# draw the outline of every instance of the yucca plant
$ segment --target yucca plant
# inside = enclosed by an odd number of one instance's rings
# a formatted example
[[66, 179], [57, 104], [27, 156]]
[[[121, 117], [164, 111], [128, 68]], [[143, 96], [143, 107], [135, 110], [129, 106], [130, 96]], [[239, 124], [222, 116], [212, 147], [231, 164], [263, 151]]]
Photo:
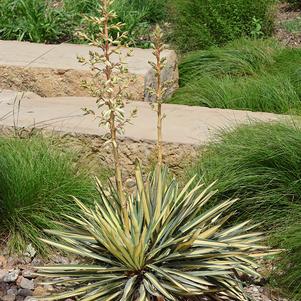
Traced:
[[81, 301], [122, 300], [126, 301], [149, 300], [181, 300], [191, 296], [205, 296], [210, 300], [248, 300], [243, 291], [242, 285], [237, 277], [239, 273], [257, 276], [255, 258], [262, 256], [267, 249], [259, 244], [263, 237], [261, 233], [249, 232], [255, 227], [248, 221], [226, 228], [225, 224], [232, 214], [224, 214], [236, 200], [227, 200], [208, 210], [203, 209], [214, 194], [212, 186], [204, 187], [201, 183], [195, 184], [195, 178], [191, 179], [183, 189], [179, 189], [177, 182], [169, 176], [166, 167], [152, 173], [147, 180], [143, 182], [141, 168], [136, 169], [137, 192], [133, 195], [127, 195], [128, 207], [128, 218], [130, 222], [130, 231], [126, 235], [122, 215], [121, 201], [116, 190], [112, 187], [108, 194], [98, 181], [100, 199], [92, 210], [76, 199], [80, 209], [77, 217], [69, 217], [71, 223], [65, 225], [65, 231], [47, 231], [60, 238], [62, 242], [44, 240], [47, 244], [84, 257], [93, 261], [90, 265], [65, 265], [39, 267], [39, 275], [54, 279], [46, 283], [62, 286], [64, 291], [58, 295], [46, 296], [42, 300], [60, 300], [76, 296]]
[[[116, 137], [116, 124], [114, 120], [119, 121], [116, 107], [123, 109], [122, 94], [115, 96], [113, 87], [118, 81], [112, 79], [112, 65], [108, 56], [113, 45], [109, 33], [109, 21], [116, 15], [109, 9], [114, 0], [103, 0], [102, 14], [105, 18], [99, 18], [97, 22], [104, 25], [99, 45], [104, 52], [106, 83], [105, 97], [100, 88], [98, 102], [107, 106], [110, 118], [104, 120], [110, 129], [115, 162], [116, 184], [110, 186], [109, 191], [105, 190], [98, 180], [99, 200], [92, 209], [75, 199], [80, 209], [78, 216], [66, 216], [71, 222], [64, 225], [65, 231], [50, 230], [46, 231], [59, 239], [54, 241], [46, 239], [42, 241], [65, 251], [84, 257], [91, 264], [48, 266], [39, 268], [38, 275], [51, 279], [47, 284], [62, 286], [62, 291], [56, 295], [44, 296], [42, 301], [61, 300], [72, 297], [82, 301], [161, 301], [186, 300], [190, 298], [206, 297], [206, 300], [235, 300], [244, 301], [248, 299], [238, 278], [239, 274], [258, 276], [254, 259], [264, 255], [267, 248], [259, 244], [263, 239], [262, 233], [250, 232], [254, 227], [249, 221], [233, 226], [225, 226], [226, 222], [234, 214], [229, 214], [229, 209], [237, 200], [227, 200], [206, 211], [205, 206], [216, 192], [212, 190], [212, 184], [205, 188], [200, 182], [195, 185], [194, 177], [181, 190], [162, 163], [162, 106], [164, 93], [166, 86], [161, 75], [166, 60], [161, 56], [164, 48], [162, 41], [162, 31], [157, 27], [154, 36], [153, 53], [157, 60], [152, 65], [157, 80], [155, 88], [150, 91], [155, 97], [153, 107], [157, 114], [157, 146], [158, 164], [155, 170], [144, 180], [139, 163], [136, 170], [136, 188], [133, 194], [126, 193], [123, 188], [119, 162], [118, 141]], [[102, 38], [106, 46], [101, 45]]]

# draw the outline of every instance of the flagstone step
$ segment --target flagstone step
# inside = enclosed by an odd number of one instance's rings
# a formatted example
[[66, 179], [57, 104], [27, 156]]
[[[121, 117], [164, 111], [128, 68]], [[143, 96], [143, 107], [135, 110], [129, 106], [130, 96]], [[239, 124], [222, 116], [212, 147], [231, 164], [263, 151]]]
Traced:
[[[65, 44], [53, 45], [14, 41], [6, 41], [0, 40], [0, 89], [9, 89], [19, 91], [31, 91], [43, 97], [76, 96], [89, 96], [88, 91], [81, 86], [82, 81], [90, 78], [89, 67], [78, 63], [77, 56], [81, 56], [88, 57], [89, 51], [96, 48], [85, 45]], [[130, 99], [135, 100], [142, 100], [149, 101], [151, 97], [148, 92], [148, 86], [155, 86], [155, 80], [154, 73], [148, 61], [154, 61], [154, 57], [151, 49], [144, 49], [132, 48], [132, 56], [125, 59], [129, 73], [127, 75], [132, 81], [129, 89]], [[175, 83], [169, 90], [170, 95], [177, 88], [178, 76], [178, 72], [177, 57], [175, 52], [171, 50], [165, 50], [163, 56], [167, 58], [167, 64], [163, 71], [162, 75], [164, 80], [174, 81]], [[113, 61], [117, 60], [119, 56], [114, 56]], [[124, 54], [127, 50], [123, 49]]]

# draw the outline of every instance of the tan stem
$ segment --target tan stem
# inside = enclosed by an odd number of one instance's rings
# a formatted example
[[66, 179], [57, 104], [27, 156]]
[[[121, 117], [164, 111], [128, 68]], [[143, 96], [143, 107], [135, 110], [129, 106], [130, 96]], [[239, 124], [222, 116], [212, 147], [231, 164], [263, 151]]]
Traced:
[[161, 167], [163, 162], [162, 139], [162, 121], [163, 117], [162, 116], [162, 95], [161, 74], [161, 53], [160, 48], [159, 46], [156, 52], [157, 66], [157, 89], [156, 93], [157, 111], [157, 149], [158, 163], [159, 167]]
[[[117, 138], [117, 133], [115, 115], [112, 104], [110, 104], [109, 107], [111, 111], [109, 123], [110, 123], [110, 128], [111, 140], [115, 169], [115, 178], [117, 191], [121, 202], [121, 209], [123, 217], [125, 229], [128, 234], [129, 230], [129, 219], [128, 214], [126, 197], [124, 192], [120, 162], [119, 150]], [[104, 11], [105, 12], [104, 17], [105, 18], [104, 23], [104, 34], [105, 40], [104, 55], [107, 61], [110, 62], [110, 47], [111, 47], [109, 39], [109, 26], [108, 28], [109, 17], [108, 13], [109, 9], [107, 1], [103, 1]], [[105, 69], [105, 74], [107, 81], [111, 80], [113, 70], [111, 66], [107, 65]], [[108, 98], [111, 99], [113, 91], [109, 93]]]
[[115, 124], [115, 116], [113, 112], [112, 112], [110, 116], [110, 121], [111, 137], [113, 154], [115, 166], [115, 178], [117, 190], [119, 196], [121, 201], [121, 208], [124, 221], [124, 223], [125, 229], [128, 234], [129, 230], [129, 221], [126, 198], [123, 187], [122, 174], [120, 164], [119, 149], [117, 139], [117, 132]]
[[161, 102], [158, 103], [157, 114], [157, 146], [158, 164], [160, 166], [162, 166], [163, 157], [162, 146], [162, 107]]

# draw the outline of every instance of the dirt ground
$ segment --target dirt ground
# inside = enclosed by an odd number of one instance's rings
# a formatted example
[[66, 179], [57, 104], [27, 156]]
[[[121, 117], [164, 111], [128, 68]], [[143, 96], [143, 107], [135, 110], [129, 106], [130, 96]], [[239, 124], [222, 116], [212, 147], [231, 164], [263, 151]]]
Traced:
[[285, 29], [282, 24], [283, 21], [292, 20], [301, 17], [301, 9], [296, 8], [292, 8], [289, 4], [285, 3], [279, 3], [281, 4], [277, 5], [276, 12], [276, 24], [275, 37], [286, 46], [297, 48], [295, 47], [301, 47], [301, 33], [292, 33], [286, 30]]
[[[42, 97], [80, 96], [90, 96], [89, 91], [82, 86], [82, 81], [91, 81], [91, 75], [89, 71], [66, 70], [60, 69], [38, 68], [24, 68], [16, 66], [0, 66], [0, 89], [6, 89], [18, 91], [30, 91]], [[127, 74], [131, 84], [128, 89], [129, 99], [136, 100], [143, 100], [144, 96], [144, 81], [143, 77], [139, 77]]]

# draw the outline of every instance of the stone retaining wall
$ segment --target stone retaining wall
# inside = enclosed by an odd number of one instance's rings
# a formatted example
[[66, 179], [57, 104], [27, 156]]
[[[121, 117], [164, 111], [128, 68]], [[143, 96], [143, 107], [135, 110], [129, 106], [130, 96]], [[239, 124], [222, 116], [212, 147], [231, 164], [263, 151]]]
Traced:
[[[87, 135], [52, 133], [35, 129], [31, 130], [25, 129], [20, 129], [16, 130], [12, 128], [3, 127], [0, 130], [0, 135], [11, 136], [15, 135], [16, 133], [22, 137], [33, 135], [37, 133], [41, 133], [45, 136], [55, 136], [59, 141], [59, 146], [66, 150], [71, 149], [75, 150], [78, 155], [78, 161], [97, 173], [100, 166], [104, 167], [108, 169], [113, 169], [113, 158], [110, 144], [105, 144], [105, 139], [98, 136]], [[120, 139], [120, 151], [121, 163], [124, 175], [126, 178], [130, 177], [134, 174], [135, 162], [138, 158], [140, 160], [143, 167], [147, 170], [156, 163], [156, 144], [151, 141], [140, 141], [129, 139]], [[175, 174], [180, 174], [181, 170], [191, 163], [196, 157], [198, 153], [198, 146], [187, 144], [182, 144], [164, 143], [163, 147], [164, 151], [164, 161]]]
[[[78, 70], [72, 70], [45, 68], [35, 68], [33, 67], [27, 68], [15, 66], [0, 66], [0, 88], [5, 89], [19, 91], [30, 91], [42, 97], [82, 96], [90, 96], [89, 91], [82, 86], [82, 81], [91, 81], [92, 77], [90, 71]], [[127, 92], [130, 98], [128, 99], [140, 101], [144, 100], [145, 81], [144, 77], [132, 74], [126, 74], [127, 78], [131, 83]]]

